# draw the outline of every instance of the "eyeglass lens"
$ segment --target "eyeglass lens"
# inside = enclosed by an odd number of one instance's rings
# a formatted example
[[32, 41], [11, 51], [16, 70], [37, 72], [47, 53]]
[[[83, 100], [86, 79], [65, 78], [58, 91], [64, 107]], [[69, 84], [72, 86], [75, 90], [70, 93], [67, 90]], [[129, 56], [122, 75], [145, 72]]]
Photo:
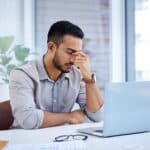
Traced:
[[60, 142], [70, 140], [86, 140], [88, 137], [85, 135], [61, 135], [63, 136], [59, 136], [55, 138], [55, 141]]
[[74, 140], [86, 140], [87, 138], [87, 136], [83, 135], [73, 135]]

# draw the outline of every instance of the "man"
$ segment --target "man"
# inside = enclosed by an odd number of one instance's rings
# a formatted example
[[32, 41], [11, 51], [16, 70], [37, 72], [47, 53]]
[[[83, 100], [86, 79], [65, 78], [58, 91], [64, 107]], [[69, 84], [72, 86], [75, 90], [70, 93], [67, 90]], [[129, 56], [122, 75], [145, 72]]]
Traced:
[[[59, 125], [67, 123], [72, 124], [76, 124], [84, 122], [85, 114], [89, 118], [94, 121], [100, 121], [100, 109], [103, 104], [103, 101], [95, 82], [94, 77], [90, 70], [88, 56], [82, 52], [82, 44], [84, 35], [81, 29], [77, 26], [67, 21], [58, 21], [52, 25], [48, 33], [47, 46], [47, 51], [41, 60], [34, 61], [27, 64], [21, 67], [17, 68], [11, 72], [10, 81], [10, 93], [11, 105], [14, 118], [13, 126], [28, 129], [38, 128], [42, 128]], [[80, 105], [80, 109], [71, 112], [73, 106], [76, 101]]]

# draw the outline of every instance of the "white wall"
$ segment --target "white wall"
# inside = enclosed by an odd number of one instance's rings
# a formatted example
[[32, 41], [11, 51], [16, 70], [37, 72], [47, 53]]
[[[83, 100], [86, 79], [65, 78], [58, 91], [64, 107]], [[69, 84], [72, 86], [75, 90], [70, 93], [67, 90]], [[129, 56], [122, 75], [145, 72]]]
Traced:
[[24, 46], [31, 48], [33, 51], [35, 45], [34, 42], [35, 41], [34, 36], [35, 29], [34, 28], [35, 24], [34, 20], [35, 16], [34, 11], [35, 13], [34, 7], [35, 3], [34, 1], [36, 0], [0, 0], [0, 37], [6, 36], [10, 36], [10, 35], [15, 37], [15, 42], [13, 43], [17, 44], [26, 45]]
[[19, 0], [12, 0], [14, 1], [8, 0], [0, 0], [0, 34], [1, 38], [3, 36], [8, 36], [13, 35], [15, 38], [16, 42], [23, 43], [23, 36], [21, 36], [22, 28], [23, 28], [22, 23], [24, 21], [20, 19], [22, 19], [22, 15], [20, 10], [22, 9], [22, 2]]
[[4, 101], [9, 100], [9, 89], [8, 84], [2, 84], [4, 85], [0, 85], [0, 102]]

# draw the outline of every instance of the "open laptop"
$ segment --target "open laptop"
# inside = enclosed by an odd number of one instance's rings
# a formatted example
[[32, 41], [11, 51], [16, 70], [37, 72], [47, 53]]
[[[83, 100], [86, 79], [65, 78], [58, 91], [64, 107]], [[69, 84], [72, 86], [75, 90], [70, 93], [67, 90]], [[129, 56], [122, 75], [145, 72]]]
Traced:
[[78, 130], [79, 132], [93, 135], [106, 137], [120, 135], [136, 133], [145, 132], [150, 131], [150, 116], [149, 118], [150, 110], [150, 81], [143, 81], [141, 82], [137, 82], [117, 83], [111, 83], [107, 85], [106, 85], [104, 93], [104, 105], [103, 120], [104, 122], [103, 129], [100, 127], [95, 128], [95, 127], [88, 128], [84, 129], [80, 129]]

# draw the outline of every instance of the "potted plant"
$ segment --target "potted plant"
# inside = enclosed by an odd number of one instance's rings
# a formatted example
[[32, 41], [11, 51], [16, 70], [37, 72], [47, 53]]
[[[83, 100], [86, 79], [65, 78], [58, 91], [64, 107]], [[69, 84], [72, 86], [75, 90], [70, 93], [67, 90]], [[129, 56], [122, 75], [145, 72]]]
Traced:
[[13, 69], [18, 66], [22, 65], [28, 62], [29, 61], [29, 57], [34, 56], [32, 55], [37, 55], [37, 53], [31, 52], [31, 50], [30, 49], [25, 47], [21, 45], [14, 45], [14, 37], [12, 36], [7, 36], [5, 37], [0, 37], [0, 84], [7, 83], [9, 82], [9, 75], [12, 69]]

